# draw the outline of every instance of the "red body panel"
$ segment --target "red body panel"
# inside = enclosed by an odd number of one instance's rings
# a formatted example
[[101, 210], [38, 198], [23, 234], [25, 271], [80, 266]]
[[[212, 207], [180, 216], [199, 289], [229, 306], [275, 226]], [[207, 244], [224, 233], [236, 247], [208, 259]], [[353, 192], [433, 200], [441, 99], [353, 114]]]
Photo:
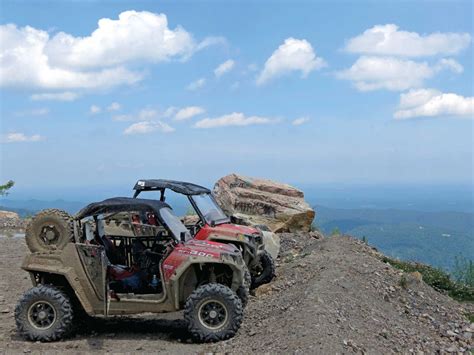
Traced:
[[238, 255], [240, 252], [234, 246], [210, 241], [201, 241], [192, 239], [182, 244], [178, 244], [168, 257], [164, 261], [162, 265], [165, 279], [168, 280], [179, 266], [191, 256], [205, 257], [212, 261], [212, 259], [220, 259], [222, 253], [234, 254]]
[[207, 224], [200, 229], [194, 238], [197, 240], [207, 240], [210, 234], [216, 234], [224, 236], [236, 237], [241, 234], [245, 234], [250, 235], [259, 233], [257, 229], [250, 227], [240, 225], [230, 224], [220, 224], [213, 227]]

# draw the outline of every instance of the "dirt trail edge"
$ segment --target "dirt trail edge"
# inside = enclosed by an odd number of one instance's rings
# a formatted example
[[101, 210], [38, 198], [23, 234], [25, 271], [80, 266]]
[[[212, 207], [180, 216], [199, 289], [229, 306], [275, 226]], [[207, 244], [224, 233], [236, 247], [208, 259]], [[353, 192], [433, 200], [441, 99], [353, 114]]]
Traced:
[[133, 351], [179, 353], [223, 352], [248, 353], [256, 351], [274, 353], [404, 353], [422, 351], [429, 352], [467, 352], [472, 346], [474, 325], [469, 323], [464, 313], [473, 311], [473, 305], [459, 303], [437, 292], [417, 278], [406, 275], [407, 283], [400, 287], [402, 272], [381, 261], [381, 254], [357, 240], [347, 237], [317, 238], [309, 234], [282, 234], [282, 249], [278, 264], [276, 281], [260, 287], [252, 297], [246, 310], [243, 326], [235, 338], [215, 344], [192, 344], [179, 314], [151, 316], [145, 318], [121, 317], [106, 320], [96, 319], [70, 339], [54, 343], [34, 343], [25, 341], [17, 335], [12, 312], [20, 294], [31, 286], [28, 275], [19, 268], [27, 249], [23, 238], [0, 238], [0, 352], [72, 351], [77, 352], [127, 352]]

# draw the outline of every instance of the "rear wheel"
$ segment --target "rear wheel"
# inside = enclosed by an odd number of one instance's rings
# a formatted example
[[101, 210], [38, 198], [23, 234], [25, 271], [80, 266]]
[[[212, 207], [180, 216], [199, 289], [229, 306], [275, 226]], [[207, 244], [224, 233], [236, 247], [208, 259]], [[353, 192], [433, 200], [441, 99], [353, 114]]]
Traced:
[[27, 291], [20, 300], [15, 309], [15, 319], [18, 331], [21, 335], [30, 340], [37, 341], [52, 341], [60, 339], [68, 333], [72, 328], [73, 310], [69, 297], [53, 286], [40, 285]]
[[25, 236], [26, 242], [31, 252], [46, 251], [59, 249], [60, 250], [64, 248], [69, 241], [73, 240], [74, 234], [74, 218], [64, 211], [56, 209], [47, 209], [36, 214], [26, 228]]
[[243, 310], [242, 303], [238, 296], [228, 287], [220, 284], [211, 283], [198, 287], [189, 297], [186, 302], [184, 310], [184, 318], [187, 323], [189, 331], [196, 340], [204, 342], [210, 342], [227, 339], [233, 337], [240, 327], [243, 316]]
[[257, 266], [253, 268], [252, 273], [252, 282], [251, 289], [256, 288], [261, 285], [271, 282], [275, 276], [275, 269], [276, 269], [274, 261], [270, 254], [265, 250], [260, 256]]

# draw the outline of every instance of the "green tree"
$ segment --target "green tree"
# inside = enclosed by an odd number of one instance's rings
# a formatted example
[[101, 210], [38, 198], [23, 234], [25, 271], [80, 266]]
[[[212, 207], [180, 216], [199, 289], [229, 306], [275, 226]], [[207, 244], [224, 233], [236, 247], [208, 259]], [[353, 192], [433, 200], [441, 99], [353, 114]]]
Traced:
[[340, 228], [336, 227], [332, 230], [331, 235], [332, 236], [340, 235], [341, 234], [339, 229]]
[[8, 192], [14, 185], [15, 184], [14, 181], [10, 180], [8, 182], [2, 185], [0, 185], [0, 196], [4, 196], [8, 195], [9, 192]]

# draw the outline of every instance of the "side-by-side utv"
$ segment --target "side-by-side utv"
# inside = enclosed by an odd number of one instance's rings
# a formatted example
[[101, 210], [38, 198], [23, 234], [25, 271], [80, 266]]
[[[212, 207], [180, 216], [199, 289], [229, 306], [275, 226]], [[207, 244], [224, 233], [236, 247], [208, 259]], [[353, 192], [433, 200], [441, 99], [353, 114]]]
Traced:
[[32, 253], [26, 256], [22, 266], [30, 275], [34, 287], [26, 292], [20, 300], [15, 310], [15, 318], [19, 332], [28, 339], [43, 341], [57, 340], [68, 334], [75, 322], [75, 315], [85, 312], [90, 316], [107, 316], [150, 312], [157, 313], [184, 310], [184, 316], [190, 334], [199, 341], [215, 341], [232, 337], [238, 330], [242, 321], [243, 309], [248, 297], [249, 275], [240, 251], [232, 245], [193, 239], [188, 230], [167, 204], [161, 201], [131, 198], [113, 198], [85, 206], [74, 218], [60, 210], [45, 210], [37, 214], [27, 227], [26, 240]]
[[248, 226], [244, 226], [231, 223], [231, 219], [227, 216], [219, 206], [213, 196], [210, 190], [202, 186], [187, 182], [158, 179], [143, 179], [136, 182], [134, 189], [134, 198], [138, 197], [143, 192], [152, 192], [159, 193], [159, 200], [163, 202], [166, 200], [165, 193], [166, 189], [186, 196], [199, 219], [197, 223], [192, 225], [187, 226], [196, 240], [209, 240], [224, 243], [231, 243], [238, 246], [249, 269], [252, 280], [252, 288], [269, 282], [275, 277], [275, 264], [273, 258], [264, 247], [263, 234], [259, 229]]

